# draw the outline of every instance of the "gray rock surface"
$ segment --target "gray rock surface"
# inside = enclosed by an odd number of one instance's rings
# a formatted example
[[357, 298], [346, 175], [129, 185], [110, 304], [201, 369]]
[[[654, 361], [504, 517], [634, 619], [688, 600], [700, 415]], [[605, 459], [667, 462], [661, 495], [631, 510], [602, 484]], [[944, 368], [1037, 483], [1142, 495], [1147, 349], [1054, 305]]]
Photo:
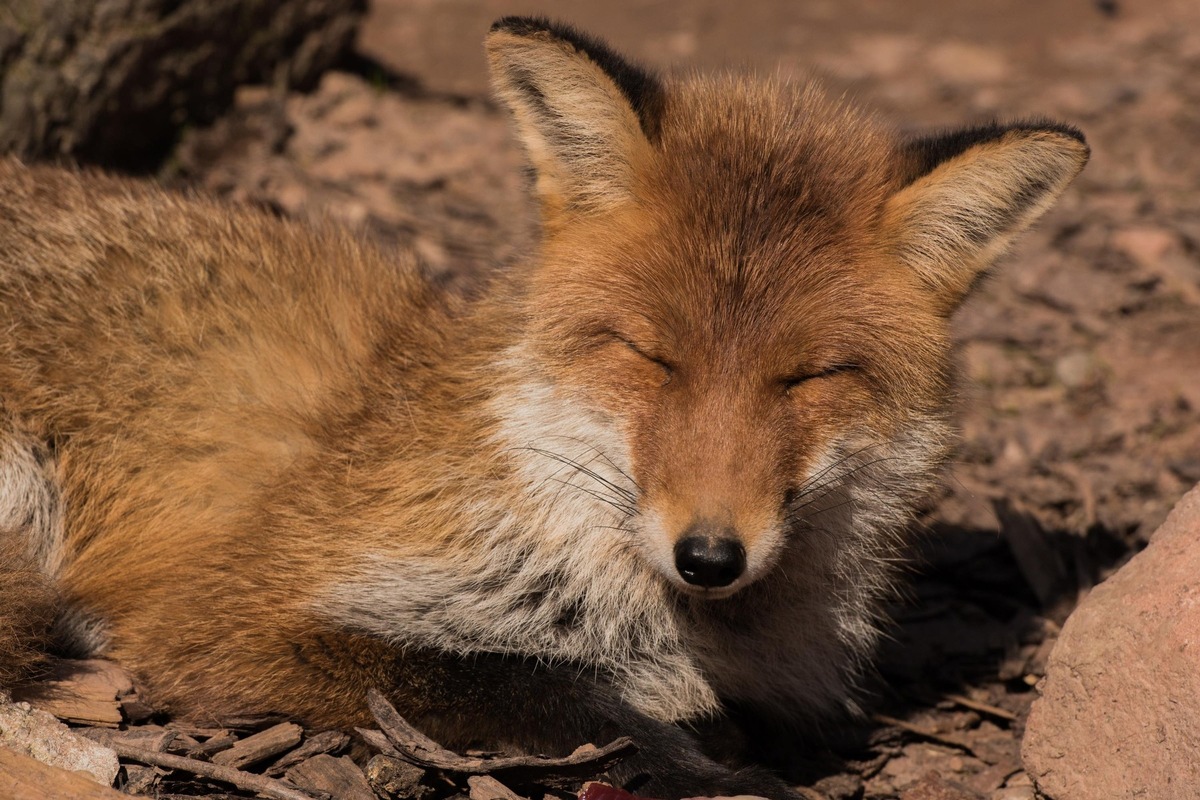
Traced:
[[366, 0], [6, 0], [0, 4], [0, 153], [13, 152], [26, 157], [69, 157], [110, 165], [148, 166], [167, 152], [182, 127], [208, 122], [229, 105], [236, 85], [254, 81], [304, 89], [312, 86], [323, 71], [339, 60], [351, 46]]
[[1069, 618], [1050, 657], [1041, 697], [1033, 704], [1022, 746], [1022, 758], [1041, 793], [1054, 800], [1122, 800], [1129, 798], [1168, 800], [1194, 798], [1200, 786], [1200, 490], [1200, 486], [1187, 493], [1154, 535], [1149, 546], [1088, 596]]
[[119, 768], [117, 756], [112, 750], [73, 732], [49, 713], [33, 709], [28, 703], [8, 703], [0, 696], [0, 745], [31, 757], [43, 763], [71, 771], [85, 772], [98, 783], [111, 787]]

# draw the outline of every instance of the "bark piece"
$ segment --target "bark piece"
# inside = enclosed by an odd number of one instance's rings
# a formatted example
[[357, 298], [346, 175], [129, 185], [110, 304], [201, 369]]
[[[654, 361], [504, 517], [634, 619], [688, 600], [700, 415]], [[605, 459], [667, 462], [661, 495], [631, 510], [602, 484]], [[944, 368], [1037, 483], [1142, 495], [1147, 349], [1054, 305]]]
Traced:
[[63, 720], [77, 724], [116, 727], [123, 721], [119, 700], [133, 694], [134, 686], [127, 672], [113, 662], [97, 659], [85, 660], [62, 660], [56, 663], [50, 677], [44, 681], [14, 693], [14, 699], [26, 702]]
[[379, 795], [389, 797], [404, 798], [408, 800], [428, 800], [437, 794], [436, 790], [426, 783], [426, 771], [397, 757], [381, 754], [373, 757], [368, 763], [365, 771], [368, 781]]
[[286, 778], [299, 787], [328, 793], [332, 797], [338, 800], [378, 800], [362, 771], [347, 757], [335, 757], [328, 754], [319, 754], [286, 771]]
[[265, 774], [272, 776], [281, 775], [289, 768], [309, 758], [326, 753], [335, 753], [345, 748], [349, 743], [350, 739], [349, 735], [341, 731], [334, 730], [321, 732], [310, 736], [297, 748], [286, 754], [265, 770]]
[[1040, 793], [1058, 800], [1101, 800], [1138, 797], [1161, 798], [1189, 796], [1200, 783], [1200, 646], [1200, 516], [1199, 486], [1186, 494], [1152, 538], [1149, 545], [1106, 581], [1095, 587], [1066, 622], [1049, 660], [1040, 698], [1033, 703], [1022, 744], [1022, 758]]
[[485, 775], [476, 775], [468, 778], [470, 800], [527, 800], [492, 777]]
[[122, 731], [103, 728], [87, 728], [78, 730], [78, 734], [107, 747], [114, 742], [120, 742], [128, 745], [158, 752], [166, 752], [179, 734], [174, 731], [157, 726], [143, 726]]
[[148, 794], [157, 785], [161, 778], [168, 771], [155, 767], [132, 765], [124, 766], [126, 779], [122, 787], [122, 792], [127, 795], [133, 795]]
[[97, 783], [81, 774], [49, 765], [6, 747], [0, 747], [0, 783], [6, 800], [127, 800], [127, 796]]
[[230, 731], [222, 730], [201, 743], [196, 744], [186, 749], [186, 756], [194, 758], [207, 758], [211, 761], [216, 754], [231, 749], [238, 741], [237, 737]]
[[532, 784], [562, 788], [572, 787], [611, 768], [625, 758], [637, 752], [637, 747], [629, 737], [622, 737], [603, 747], [583, 746], [567, 757], [549, 758], [536, 756], [468, 757], [445, 749], [411, 726], [379, 692], [373, 689], [368, 692], [368, 705], [385, 736], [400, 757], [418, 766], [457, 775], [491, 775], [506, 784], [518, 786]]
[[13, 151], [27, 157], [73, 156], [81, 160], [126, 166], [150, 166], [165, 154], [182, 126], [207, 123], [229, 105], [236, 85], [255, 82], [305, 89], [313, 87], [318, 76], [349, 52], [365, 0], [8, 0], [0, 6], [0, 152]]
[[236, 768], [241, 768], [277, 756], [299, 744], [302, 736], [302, 727], [293, 723], [281, 723], [261, 732], [242, 739], [226, 750], [217, 753], [210, 759], [213, 763]]
[[0, 748], [6, 748], [52, 766], [88, 774], [96, 783], [110, 786], [120, 769], [116, 756], [111, 749], [74, 733], [49, 713], [35, 709], [26, 703], [0, 704]]

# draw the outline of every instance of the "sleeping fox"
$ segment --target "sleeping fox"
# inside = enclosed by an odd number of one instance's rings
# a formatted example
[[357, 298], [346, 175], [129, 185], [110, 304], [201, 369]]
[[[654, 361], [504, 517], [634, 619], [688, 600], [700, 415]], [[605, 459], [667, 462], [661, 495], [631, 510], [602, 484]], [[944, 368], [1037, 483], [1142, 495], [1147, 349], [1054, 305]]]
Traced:
[[714, 793], [790, 797], [784, 782], [757, 768], [736, 771], [708, 758], [686, 726], [736, 708], [781, 731], [797, 731], [851, 710], [912, 511], [932, 489], [952, 441], [950, 315], [1003, 249], [1052, 204], [1089, 158], [1079, 131], [1050, 121], [985, 126], [908, 139], [809, 85], [733, 77], [662, 79], [625, 61], [596, 40], [542, 19], [502, 18], [485, 42], [494, 86], [532, 163], [543, 237], [527, 263], [496, 276], [477, 300], [448, 295], [424, 280], [411, 253], [385, 253], [332, 226], [315, 227], [93, 174], [0, 161], [0, 681], [11, 685], [35, 673], [46, 651], [108, 656], [131, 668], [159, 705], [184, 718], [279, 712], [323, 728], [365, 723], [365, 691], [378, 686], [410, 721], [446, 744], [554, 753], [628, 733], [642, 749], [611, 776], [662, 799]]

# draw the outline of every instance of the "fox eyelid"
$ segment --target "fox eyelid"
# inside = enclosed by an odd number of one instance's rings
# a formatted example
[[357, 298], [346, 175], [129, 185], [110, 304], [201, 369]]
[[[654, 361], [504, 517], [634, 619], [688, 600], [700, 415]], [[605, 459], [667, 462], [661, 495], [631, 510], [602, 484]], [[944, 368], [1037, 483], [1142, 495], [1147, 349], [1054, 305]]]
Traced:
[[672, 379], [676, 368], [670, 363], [660, 358], [651, 355], [624, 336], [613, 331], [609, 331], [606, 333], [615, 340], [620, 342], [638, 355], [662, 368], [666, 374], [664, 385]]
[[862, 370], [859, 364], [845, 363], [843, 364], [836, 364], [820, 370], [799, 373], [782, 379], [783, 388], [785, 392], [802, 384], [813, 380], [831, 377], [844, 373]]

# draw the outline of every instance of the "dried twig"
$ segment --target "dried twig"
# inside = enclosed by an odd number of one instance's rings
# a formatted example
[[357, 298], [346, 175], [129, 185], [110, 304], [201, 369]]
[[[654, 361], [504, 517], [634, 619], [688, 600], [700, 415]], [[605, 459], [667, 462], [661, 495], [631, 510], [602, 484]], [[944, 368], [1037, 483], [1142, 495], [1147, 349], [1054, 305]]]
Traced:
[[368, 705], [385, 736], [401, 758], [417, 766], [458, 775], [490, 775], [509, 785], [534, 784], [559, 787], [569, 787], [605, 771], [637, 751], [637, 746], [627, 737], [620, 738], [601, 748], [581, 748], [567, 757], [551, 758], [533, 756], [489, 757], [484, 758], [464, 756], [445, 749], [410, 725], [379, 692], [371, 689], [368, 693]]
[[941, 734], [935, 731], [892, 717], [880, 714], [872, 714], [871, 719], [878, 723], [895, 727], [925, 739], [953, 748], [963, 751], [971, 755], [976, 755], [971, 745], [964, 741], [957, 738]]
[[108, 745], [119, 757], [154, 766], [177, 770], [226, 783], [248, 791], [252, 791], [277, 800], [313, 800], [317, 797], [328, 798], [324, 793], [318, 795], [293, 788], [277, 780], [228, 767], [176, 755], [137, 748], [118, 742]]
[[958, 705], [1011, 722], [1017, 720], [1017, 715], [1007, 710], [994, 705], [971, 699], [963, 694], [944, 694], [944, 699], [952, 702]]

